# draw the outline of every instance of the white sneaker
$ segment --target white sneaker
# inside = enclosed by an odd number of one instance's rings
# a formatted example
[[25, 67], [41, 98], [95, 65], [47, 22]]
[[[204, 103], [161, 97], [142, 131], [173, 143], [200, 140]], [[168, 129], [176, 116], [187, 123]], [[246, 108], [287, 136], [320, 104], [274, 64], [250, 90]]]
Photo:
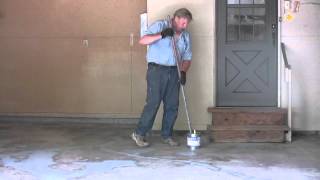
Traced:
[[135, 142], [137, 146], [142, 147], [148, 147], [150, 144], [144, 140], [144, 137], [137, 134], [135, 133], [137, 132], [133, 132], [131, 136], [132, 138]]
[[168, 137], [170, 138], [162, 139], [163, 143], [168, 144], [171, 146], [179, 146], [180, 145], [179, 142], [175, 141], [172, 137]]

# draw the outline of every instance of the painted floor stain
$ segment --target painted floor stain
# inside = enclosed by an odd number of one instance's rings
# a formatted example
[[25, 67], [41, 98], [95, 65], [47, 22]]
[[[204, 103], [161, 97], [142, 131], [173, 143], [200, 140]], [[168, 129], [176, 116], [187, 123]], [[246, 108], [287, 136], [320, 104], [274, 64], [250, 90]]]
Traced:
[[2, 157], [3, 170], [0, 169], [0, 179], [4, 178], [6, 173], [3, 172], [6, 170], [14, 170], [20, 174], [24, 174], [34, 178], [34, 179], [49, 180], [54, 180], [78, 178], [87, 176], [93, 173], [104, 173], [118, 168], [131, 167], [136, 166], [134, 161], [118, 160], [110, 160], [99, 162], [73, 162], [58, 164], [52, 160], [54, 153], [43, 152], [39, 152], [30, 155], [28, 159], [22, 160], [18, 160], [11, 157]]
[[[243, 162], [217, 162], [189, 160], [172, 160], [168, 159], [146, 160], [142, 160], [142, 163], [135, 160], [109, 160], [96, 162], [84, 161], [69, 161], [66, 163], [59, 163], [53, 160], [55, 153], [51, 152], [35, 152], [22, 159], [16, 159], [20, 155], [12, 156], [8, 156], [0, 157], [1, 164], [0, 169], [0, 179], [25, 179], [29, 180], [38, 179], [45, 180], [80, 179], [92, 179], [96, 180], [103, 179], [157, 179], [162, 180], [165, 176], [165, 179], [192, 179], [203, 180], [216, 178], [217, 179], [228, 179], [263, 180], [284, 179], [297, 180], [320, 179], [320, 173], [313, 169], [297, 169], [282, 167], [252, 167]], [[179, 166], [174, 165], [179, 161]]]

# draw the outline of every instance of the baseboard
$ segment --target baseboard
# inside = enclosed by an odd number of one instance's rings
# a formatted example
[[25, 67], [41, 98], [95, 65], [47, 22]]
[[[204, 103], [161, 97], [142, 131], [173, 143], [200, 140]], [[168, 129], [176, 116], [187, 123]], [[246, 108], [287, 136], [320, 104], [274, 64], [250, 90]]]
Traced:
[[43, 123], [46, 124], [51, 123], [49, 124], [58, 123], [77, 123], [92, 124], [90, 123], [97, 124], [118, 124], [129, 125], [133, 125], [137, 124], [139, 119], [137, 118], [103, 118], [83, 117], [40, 117], [20, 116], [0, 116], [0, 123], [35, 123], [39, 124]]
[[310, 131], [300, 130], [293, 130], [292, 133], [293, 136], [308, 135], [320, 135], [320, 131], [315, 130], [314, 132], [314, 130]]

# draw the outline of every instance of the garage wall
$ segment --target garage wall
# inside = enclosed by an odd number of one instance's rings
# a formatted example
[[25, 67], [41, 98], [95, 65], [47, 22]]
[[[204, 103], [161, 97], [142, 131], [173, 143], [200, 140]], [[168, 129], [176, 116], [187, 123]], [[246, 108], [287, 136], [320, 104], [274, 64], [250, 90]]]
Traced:
[[[140, 13], [146, 12], [146, 1], [136, 0], [92, 0], [88, 1], [84, 0], [27, 0], [0, 0], [0, 114], [11, 114], [16, 115], [25, 114], [33, 115], [66, 116], [139, 117], [144, 103], [145, 95], [145, 78], [146, 64], [144, 59], [146, 48], [138, 45], [140, 29]], [[133, 44], [130, 43], [131, 33], [133, 38]]]
[[[215, 91], [214, 87], [215, 81], [214, 77], [215, 71], [215, 62], [214, 58], [215, 54], [215, 21], [214, 17], [215, 11], [215, 1], [203, 0], [199, 0], [195, 1], [191, 0], [179, 0], [173, 1], [165, 0], [159, 1], [147, 0], [148, 18], [149, 24], [156, 20], [165, 18], [169, 15], [173, 15], [174, 11], [179, 8], [184, 7], [188, 8], [193, 13], [193, 20], [190, 24], [188, 30], [191, 34], [193, 56], [192, 65], [187, 74], [186, 92], [192, 124], [195, 129], [201, 130], [205, 130], [211, 119], [211, 115], [207, 112], [207, 108], [214, 105], [215, 99]], [[180, 104], [179, 115], [174, 129], [187, 129], [186, 118], [182, 98], [180, 98]], [[162, 110], [160, 110], [157, 116], [154, 129], [161, 129]]]
[[[205, 129], [210, 122], [211, 116], [207, 111], [207, 107], [215, 105], [215, 1], [202, 0], [196, 1], [189, 0], [159, 1], [124, 0], [120, 1], [112, 0], [71, 0], [67, 1], [61, 0], [50, 1], [32, 0], [0, 0], [0, 114], [62, 116], [125, 117], [139, 117], [144, 104], [145, 96], [145, 73], [146, 69], [145, 56], [145, 47], [138, 45], [140, 23], [139, 14], [148, 11], [149, 23], [172, 14], [177, 8], [185, 7], [191, 10], [194, 16], [194, 20], [189, 27], [193, 43], [193, 63], [188, 75], [186, 88], [191, 118], [196, 129]], [[298, 130], [320, 130], [320, 123], [316, 120], [320, 119], [319, 92], [319, 77], [317, 73], [320, 68], [319, 59], [320, 25], [316, 18], [320, 11], [319, 3], [315, 0], [302, 0], [300, 12], [295, 14], [295, 19], [291, 22], [282, 22], [282, 41], [287, 44], [288, 57], [293, 69], [293, 129]], [[182, 100], [179, 115], [175, 129], [187, 129]], [[158, 130], [161, 126], [161, 110], [157, 117], [154, 128]], [[133, 46], [130, 45], [130, 34], [133, 34]]]
[[285, 21], [282, 24], [282, 41], [286, 44], [288, 60], [292, 67], [293, 90], [292, 88], [293, 97], [292, 101], [293, 105], [293, 126], [294, 130], [306, 130], [319, 131], [320, 129], [320, 87], [320, 78], [319, 74], [320, 66], [320, 21], [316, 18], [320, 16], [320, 4], [318, 0], [301, 0], [301, 5], [299, 13], [294, 13], [294, 18], [291, 22]]

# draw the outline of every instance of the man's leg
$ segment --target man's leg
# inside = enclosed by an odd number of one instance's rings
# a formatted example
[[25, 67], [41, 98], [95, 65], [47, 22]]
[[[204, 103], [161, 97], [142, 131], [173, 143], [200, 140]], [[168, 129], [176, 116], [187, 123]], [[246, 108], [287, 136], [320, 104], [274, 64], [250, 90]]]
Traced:
[[170, 138], [172, 137], [173, 129], [178, 113], [179, 101], [179, 93], [180, 85], [177, 70], [171, 68], [168, 78], [166, 89], [164, 96], [163, 103], [164, 101], [164, 111], [162, 123], [162, 129], [161, 134], [164, 139]]
[[158, 67], [150, 66], [148, 67], [147, 76], [147, 92], [146, 105], [145, 105], [140, 119], [137, 127], [135, 131], [136, 133], [137, 134], [144, 137], [148, 131], [152, 128], [159, 106], [161, 102], [161, 93], [160, 70]]

